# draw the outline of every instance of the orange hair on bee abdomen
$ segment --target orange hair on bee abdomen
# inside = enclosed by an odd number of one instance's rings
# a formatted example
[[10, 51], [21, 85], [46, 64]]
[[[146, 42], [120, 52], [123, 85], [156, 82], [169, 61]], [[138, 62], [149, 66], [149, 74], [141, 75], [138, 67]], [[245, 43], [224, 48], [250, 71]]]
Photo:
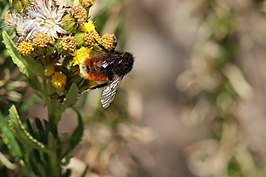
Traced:
[[88, 72], [85, 71], [83, 72], [82, 73], [83, 78], [90, 80], [97, 81], [108, 81], [108, 76], [101, 74], [100, 68], [104, 58], [100, 55], [96, 55], [92, 56], [85, 57], [82, 63], [86, 66], [90, 68]]
[[108, 81], [108, 77], [104, 75], [101, 74], [88, 72], [89, 73], [83, 73], [83, 78], [86, 79], [96, 81]]

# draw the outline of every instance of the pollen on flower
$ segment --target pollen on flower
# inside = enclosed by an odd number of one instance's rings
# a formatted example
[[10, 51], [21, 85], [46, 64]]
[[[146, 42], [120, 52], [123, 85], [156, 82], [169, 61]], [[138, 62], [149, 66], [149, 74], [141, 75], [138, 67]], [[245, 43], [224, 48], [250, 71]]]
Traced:
[[47, 45], [52, 43], [52, 39], [48, 34], [42, 33], [37, 33], [33, 35], [33, 45], [37, 47], [41, 47], [44, 48], [42, 47], [47, 47]]
[[72, 55], [74, 56], [72, 61], [71, 62], [71, 63], [73, 66], [78, 65], [80, 65], [82, 61], [84, 58], [84, 57], [88, 57], [92, 50], [92, 48], [85, 47], [81, 47], [81, 48], [75, 51]]
[[51, 82], [53, 86], [57, 89], [59, 89], [63, 88], [66, 84], [67, 77], [61, 72], [55, 72], [53, 76], [52, 77]]
[[114, 34], [105, 33], [102, 37], [102, 45], [103, 45], [105, 49], [110, 50], [114, 48], [116, 44], [116, 39]]
[[88, 8], [92, 6], [95, 2], [95, 0], [80, 0], [79, 2], [81, 3], [83, 7]]
[[73, 17], [74, 17], [77, 22], [77, 23], [81, 24], [85, 22], [87, 19], [87, 13], [86, 9], [85, 9], [81, 6], [76, 6], [72, 8], [71, 8], [70, 12]]
[[64, 50], [69, 50], [67, 51], [73, 52], [77, 49], [76, 48], [77, 43], [74, 37], [70, 36], [66, 37], [61, 41], [61, 44]]
[[48, 77], [52, 76], [55, 72], [55, 68], [53, 64], [51, 64], [47, 66], [44, 71], [44, 75]]
[[86, 33], [83, 38], [85, 42], [85, 45], [91, 45], [91, 46], [95, 44], [96, 44], [95, 38], [89, 33]]
[[27, 55], [31, 54], [34, 50], [33, 46], [31, 42], [23, 41], [21, 42], [20, 42], [18, 47], [17, 49], [19, 52], [20, 53], [23, 55], [27, 56]]
[[101, 38], [97, 31], [94, 29], [95, 30], [91, 30], [91, 31], [86, 33], [84, 36], [85, 45], [86, 44], [93, 45], [98, 42], [99, 43], [101, 43]]
[[95, 26], [93, 22], [94, 21], [90, 21], [88, 22], [87, 22], [81, 25], [80, 27], [81, 31], [86, 32], [92, 31], [95, 30]]

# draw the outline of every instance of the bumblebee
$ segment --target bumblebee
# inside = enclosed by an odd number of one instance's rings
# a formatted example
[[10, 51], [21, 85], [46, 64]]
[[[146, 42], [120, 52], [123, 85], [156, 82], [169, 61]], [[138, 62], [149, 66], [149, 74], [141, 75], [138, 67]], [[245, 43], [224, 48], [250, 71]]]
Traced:
[[84, 58], [81, 64], [80, 70], [81, 76], [85, 79], [96, 81], [101, 81], [102, 83], [97, 85], [90, 88], [91, 89], [103, 88], [101, 99], [101, 103], [103, 108], [107, 108], [113, 100], [115, 96], [117, 89], [122, 81], [123, 77], [131, 71], [133, 67], [134, 59], [133, 55], [131, 53], [127, 52], [116, 51], [114, 48], [112, 50], [108, 50], [103, 46], [97, 42], [98, 46], [103, 50], [101, 52], [97, 52], [90, 54], [90, 56]]

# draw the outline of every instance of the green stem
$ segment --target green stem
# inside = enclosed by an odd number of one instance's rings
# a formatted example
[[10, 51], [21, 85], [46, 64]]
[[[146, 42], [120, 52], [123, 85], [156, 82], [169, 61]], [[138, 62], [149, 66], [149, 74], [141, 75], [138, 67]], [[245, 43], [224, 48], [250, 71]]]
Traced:
[[61, 116], [61, 112], [60, 112], [58, 107], [57, 104], [58, 104], [56, 99], [49, 97], [47, 97], [47, 103], [48, 113], [48, 117], [49, 121], [55, 125], [57, 125], [59, 121]]
[[[44, 91], [45, 99], [44, 99], [47, 105], [48, 117], [49, 122], [55, 126], [56, 128], [61, 117], [61, 112], [59, 109], [58, 103], [57, 99], [51, 96], [52, 91], [52, 87], [50, 83], [46, 81], [48, 80], [44, 78], [43, 79]], [[52, 177], [60, 177], [61, 173], [60, 161], [57, 152], [57, 148], [55, 147], [53, 148], [52, 148], [47, 152], [49, 157], [49, 162], [51, 171], [49, 173], [48, 171], [48, 175], [50, 173]]]
[[57, 99], [52, 97], [51, 95], [52, 91], [51, 92], [52, 88], [51, 84], [47, 83], [47, 81], [44, 77], [43, 82], [43, 83], [45, 90], [45, 94], [44, 92], [45, 98], [45, 99], [47, 106], [48, 116], [48, 120], [56, 126], [57, 126], [58, 123], [61, 117], [61, 111], [59, 110], [58, 103]]
[[50, 172], [52, 177], [60, 177], [61, 171], [60, 165], [60, 161], [58, 159], [56, 149], [53, 149], [53, 151], [51, 151], [48, 153], [50, 162], [50, 166], [51, 172]]

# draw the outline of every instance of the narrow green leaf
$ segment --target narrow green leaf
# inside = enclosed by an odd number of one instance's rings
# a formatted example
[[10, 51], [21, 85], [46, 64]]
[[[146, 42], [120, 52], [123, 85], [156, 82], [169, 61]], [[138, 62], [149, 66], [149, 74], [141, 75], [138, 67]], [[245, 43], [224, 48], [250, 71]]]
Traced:
[[0, 114], [0, 130], [3, 142], [6, 144], [11, 154], [16, 157], [22, 157], [22, 152], [17, 142], [13, 133], [8, 126], [7, 119], [5, 118]]
[[71, 136], [69, 140], [69, 142], [66, 142], [68, 145], [64, 154], [63, 154], [62, 158], [69, 154], [70, 151], [71, 153], [71, 150], [75, 148], [81, 140], [84, 130], [84, 123], [83, 123], [81, 115], [77, 109], [73, 108], [72, 108], [76, 113], [78, 117], [78, 123], [77, 127]]
[[4, 43], [9, 53], [12, 58], [13, 62], [17, 65], [21, 73], [22, 73], [27, 76], [29, 76], [28, 70], [27, 69], [23, 63], [19, 58], [20, 58], [20, 56], [17, 51], [16, 53], [16, 48], [13, 42], [10, 38], [8, 34], [4, 31], [2, 32], [3, 42]]
[[78, 89], [76, 84], [74, 83], [73, 83], [70, 88], [66, 96], [66, 98], [63, 103], [60, 109], [61, 113], [62, 112], [66, 109], [72, 106], [77, 102], [78, 98]]
[[16, 138], [28, 149], [36, 148], [40, 150], [42, 150], [46, 147], [45, 146], [31, 135], [26, 129], [22, 123], [19, 118], [19, 116], [16, 109], [14, 105], [9, 109], [9, 125], [15, 134]]
[[42, 65], [38, 63], [33, 59], [26, 57], [23, 56], [18, 53], [16, 45], [13, 41], [5, 31], [3, 31], [2, 35], [3, 37], [3, 41], [13, 61], [18, 67], [20, 71], [28, 77], [37, 76], [43, 76], [43, 72], [44, 70]]

